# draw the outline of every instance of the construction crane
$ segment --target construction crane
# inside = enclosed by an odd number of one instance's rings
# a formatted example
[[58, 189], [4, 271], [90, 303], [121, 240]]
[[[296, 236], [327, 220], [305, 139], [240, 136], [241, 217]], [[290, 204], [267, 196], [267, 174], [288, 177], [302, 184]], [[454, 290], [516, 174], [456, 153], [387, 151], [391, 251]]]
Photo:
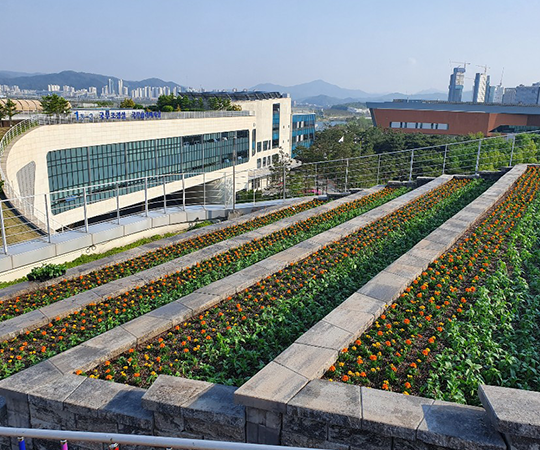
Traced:
[[484, 68], [484, 74], [487, 74], [488, 69], [489, 69], [491, 68], [486, 65], [477, 65], [477, 67]]
[[468, 62], [461, 62], [453, 61], [449, 61], [451, 65], [452, 64], [458, 64], [459, 66], [463, 65], [463, 68], [466, 69], [466, 66], [472, 64]]

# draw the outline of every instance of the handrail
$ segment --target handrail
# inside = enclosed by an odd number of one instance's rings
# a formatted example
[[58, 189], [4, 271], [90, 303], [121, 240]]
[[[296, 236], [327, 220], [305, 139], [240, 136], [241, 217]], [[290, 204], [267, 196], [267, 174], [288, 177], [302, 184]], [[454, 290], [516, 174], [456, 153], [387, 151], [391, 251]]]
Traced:
[[[22, 428], [0, 427], [0, 436], [16, 437], [55, 440], [97, 442], [111, 444], [134, 445], [148, 446], [164, 448], [192, 449], [195, 450], [283, 450], [283, 446], [261, 444], [193, 439], [140, 435], [109, 433], [40, 429]], [[289, 450], [311, 450], [301, 447], [285, 447]]]

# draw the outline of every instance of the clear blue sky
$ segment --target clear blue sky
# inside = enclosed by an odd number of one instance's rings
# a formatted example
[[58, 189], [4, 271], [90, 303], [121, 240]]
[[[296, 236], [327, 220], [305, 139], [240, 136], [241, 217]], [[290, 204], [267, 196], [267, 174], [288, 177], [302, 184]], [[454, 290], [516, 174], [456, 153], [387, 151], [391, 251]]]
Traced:
[[[525, 0], [504, 1], [500, 0], [385, 0], [374, 1], [352, 0], [99, 0], [0, 0], [1, 36], [0, 70], [49, 73], [69, 69], [116, 76], [129, 80], [156, 77], [196, 88], [247, 88], [263, 82], [292, 85], [319, 79], [344, 87], [374, 92], [395, 92], [412, 93], [433, 88], [446, 91], [451, 70], [450, 60], [470, 62], [468, 76], [483, 70], [475, 65], [489, 65], [492, 79], [498, 83], [504, 66], [504, 86], [540, 82], [540, 25], [540, 2]], [[466, 91], [472, 87], [472, 80], [466, 80]]]

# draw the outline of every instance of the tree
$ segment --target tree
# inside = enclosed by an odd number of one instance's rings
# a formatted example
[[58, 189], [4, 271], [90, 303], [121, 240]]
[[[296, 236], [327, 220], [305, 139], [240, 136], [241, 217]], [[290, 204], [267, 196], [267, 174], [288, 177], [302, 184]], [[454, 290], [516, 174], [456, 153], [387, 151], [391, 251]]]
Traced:
[[41, 104], [44, 113], [50, 115], [54, 115], [67, 114], [71, 111], [71, 107], [68, 101], [62, 97], [61, 97], [56, 94], [51, 95], [42, 97]]
[[135, 108], [135, 103], [133, 99], [129, 98], [124, 98], [120, 104], [120, 108], [124, 108], [131, 109]]
[[8, 99], [5, 104], [3, 109], [6, 116], [8, 116], [9, 120], [9, 125], [11, 128], [12, 124], [12, 117], [17, 114], [17, 110], [16, 105], [11, 99]]
[[173, 112], [174, 110], [173, 106], [169, 105], [166, 105], [162, 107], [161, 111], [164, 112]]

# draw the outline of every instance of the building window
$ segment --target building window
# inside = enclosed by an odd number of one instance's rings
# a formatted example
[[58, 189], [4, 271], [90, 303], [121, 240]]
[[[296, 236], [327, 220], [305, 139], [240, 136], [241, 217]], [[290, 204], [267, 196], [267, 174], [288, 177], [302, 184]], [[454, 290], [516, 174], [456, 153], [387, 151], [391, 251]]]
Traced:
[[272, 127], [272, 148], [276, 148], [279, 147], [280, 129], [280, 104], [273, 104]]

